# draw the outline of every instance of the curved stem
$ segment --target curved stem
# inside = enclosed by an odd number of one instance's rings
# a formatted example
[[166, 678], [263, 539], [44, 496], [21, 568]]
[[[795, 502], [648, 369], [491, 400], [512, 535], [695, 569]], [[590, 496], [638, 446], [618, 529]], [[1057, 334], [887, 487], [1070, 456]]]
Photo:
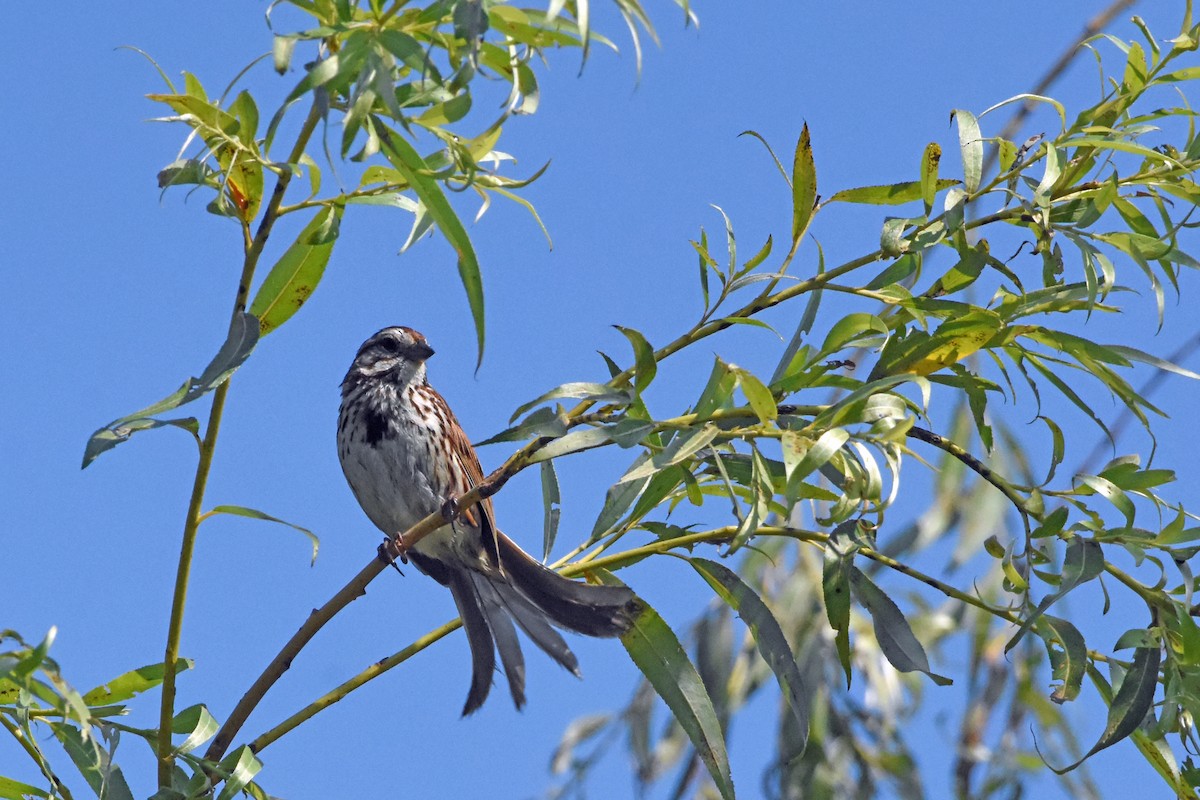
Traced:
[[402, 663], [442, 638], [461, 627], [461, 620], [455, 619], [429, 632], [398, 652], [369, 666], [357, 675], [311, 703], [279, 724], [254, 739], [249, 745], [250, 751], [257, 753], [319, 712], [339, 701], [360, 686]]
[[[175, 754], [172, 743], [172, 722], [175, 710], [177, 664], [185, 607], [197, 532], [201, 519], [201, 510], [231, 380], [227, 380], [215, 390], [186, 514], [174, 589], [164, 657], [164, 669], [156, 749], [158, 757], [158, 784], [161, 789], [171, 786]], [[293, 173], [291, 169], [284, 169], [279, 176], [254, 238], [249, 237], [249, 225], [243, 225], [245, 254], [231, 315], [230, 326], [246, 309], [250, 288], [258, 261], [271, 231]], [[298, 135], [288, 161], [292, 165], [299, 161], [321, 115], [318, 105], [314, 103]]]
[[1029, 512], [1020, 493], [1012, 484], [955, 442], [931, 431], [914, 426], [906, 433], [910, 437], [917, 439], [940, 449], [958, 460], [1002, 493], [1017, 509], [1022, 516], [1028, 516]]
[[38, 748], [27, 736], [26, 732], [6, 717], [0, 715], [0, 726], [7, 730], [35, 763], [57, 793], [65, 800], [74, 800], [71, 792], [54, 773]]

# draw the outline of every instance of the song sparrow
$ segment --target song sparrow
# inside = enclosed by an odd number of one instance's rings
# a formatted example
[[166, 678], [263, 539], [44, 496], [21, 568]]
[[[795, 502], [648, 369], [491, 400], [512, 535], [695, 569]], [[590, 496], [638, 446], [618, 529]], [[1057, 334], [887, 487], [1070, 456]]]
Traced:
[[[337, 440], [341, 466], [352, 490], [369, 519], [389, 537], [396, 536], [484, 479], [475, 450], [445, 401], [427, 382], [425, 361], [434, 353], [422, 334], [406, 327], [387, 327], [363, 342], [342, 384]], [[578, 661], [553, 625], [591, 636], [618, 636], [630, 629], [639, 607], [633, 592], [624, 587], [596, 586], [570, 580], [540, 564], [496, 528], [490, 500], [484, 500], [415, 544], [406, 555], [419, 570], [449, 588], [462, 619], [472, 655], [474, 677], [462, 714], [467, 715], [479, 708], [490, 691], [497, 647], [516, 708], [524, 705], [524, 662], [513, 621], [549, 656], [578, 677]]]

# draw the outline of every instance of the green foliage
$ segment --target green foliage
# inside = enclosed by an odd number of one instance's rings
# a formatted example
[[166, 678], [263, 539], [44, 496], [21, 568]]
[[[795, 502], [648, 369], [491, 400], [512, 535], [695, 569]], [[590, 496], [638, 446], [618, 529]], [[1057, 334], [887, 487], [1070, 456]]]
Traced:
[[[941, 145], [930, 143], [907, 181], [818, 194], [819, 149], [805, 124], [787, 169], [766, 145], [789, 189], [785, 254], [770, 239], [740, 262], [733, 222], [719, 207], [725, 247], [714, 254], [705, 230], [694, 240], [701, 300], [694, 323], [658, 349], [634, 327], [617, 328], [630, 345], [629, 367], [605, 355], [606, 376], [563, 384], [521, 405], [490, 443], [521, 443], [488, 485], [493, 492], [518, 470], [540, 463], [544, 505], [544, 553], [551, 553], [563, 504], [554, 461], [603, 447], [629, 452], [629, 466], [612, 482], [590, 535], [575, 543], [560, 565], [564, 573], [616, 581], [609, 572], [666, 554], [682, 556], [714, 594], [711, 608], [681, 637], [648, 605], [623, 643], [645, 680], [624, 712], [579, 720], [569, 728], [554, 760], [576, 785], [623, 728], [643, 786], [680, 767], [677, 795], [705, 782], [722, 798], [735, 796], [725, 745], [733, 716], [767, 684], [780, 687], [779, 742], [768, 784], [779, 797], [865, 795], [888, 781], [905, 797], [922, 792], [903, 726], [908, 700], [952, 682], [934, 669], [941, 645], [960, 631], [970, 639], [961, 737], [977, 745], [1001, 728], [990, 765], [964, 746], [955, 769], [964, 797], [976, 789], [1019, 792], [1023, 773], [1043, 763], [1066, 778], [1089, 756], [1129, 737], [1178, 797], [1195, 797], [1199, 774], [1189, 758], [1179, 765], [1166, 738], [1177, 734], [1188, 754], [1200, 746], [1191, 721], [1200, 713], [1200, 630], [1193, 613], [1196, 517], [1160, 492], [1175, 476], [1127, 454], [1091, 474], [1061, 475], [1065, 438], [1052, 413], [1072, 408], [1110, 435], [1091, 393], [1107, 393], [1150, 433], [1159, 410], [1129, 380], [1135, 363], [1200, 378], [1156, 356], [1078, 333], [1078, 321], [1120, 310], [1125, 271], [1151, 289], [1160, 319], [1182, 269], [1200, 267], [1179, 241], [1199, 203], [1200, 139], [1190, 109], [1164, 105], [1161, 94], [1200, 78], [1200, 67], [1177, 66], [1200, 42], [1189, 13], [1179, 34], [1163, 48], [1141, 21], [1148, 46], [1097, 37], [1088, 46], [1114, 44], [1120, 54], [1098, 102], [1074, 115], [1052, 98], [1021, 94], [979, 114], [954, 109], [962, 177], [948, 178]], [[178, 637], [194, 531], [215, 513], [283, 521], [242, 505], [203, 509], [205, 482], [231, 374], [251, 355], [258, 338], [289, 321], [320, 283], [348, 205], [381, 204], [413, 215], [406, 247], [434, 227], [452, 244], [483, 354], [484, 309], [481, 265], [447, 190], [515, 198], [525, 182], [498, 174], [508, 156], [495, 148], [507, 123], [539, 106], [535, 65], [548, 49], [609, 42], [591, 29], [587, 0], [552, 3], [548, 12], [463, 0], [428, 4], [291, 0], [313, 27], [274, 37], [273, 65], [286, 74], [302, 47], [313, 51], [300, 79], [264, 127], [251, 94], [212, 100], [195, 75], [151, 98], [169, 107], [199, 150], [162, 170], [161, 186], [192, 185], [212, 195], [207, 209], [238, 225], [244, 264], [225, 343], [207, 368], [166, 399], [100, 428], [87, 444], [83, 465], [140, 430], [171, 425], [193, 433], [201, 449], [164, 664], [134, 670], [84, 694], [70, 689], [47, 654], [54, 635], [35, 646], [0, 631], [0, 723], [39, 767], [45, 789], [0, 777], [0, 797], [69, 796], [34, 730], [45, 726], [98, 798], [131, 796], [113, 756], [121, 732], [148, 740], [160, 759], [158, 798], [261, 796], [257, 752], [291, 728], [230, 750], [243, 717], [220, 725], [203, 705], [174, 709]], [[661, 362], [733, 327], [798, 319], [770, 378], [717, 356], [691, 406], [652, 413]], [[804, 245], [832, 202], [897, 207], [900, 215], [880, 219], [879, 247], [834, 267]], [[1066, 614], [1065, 595], [1098, 587], [1148, 611], [1149, 620], [1106, 651], [1084, 637], [1086, 613]], [[316, 124], [340, 116], [339, 157], [363, 165], [356, 188], [321, 196], [321, 169], [307, 150]], [[1021, 143], [983, 134], [990, 114], [1013, 103], [1041, 103], [1058, 114], [1059, 131]], [[998, 397], [1030, 411], [1049, 430], [1046, 476], [1034, 478], [1027, 453], [992, 404]], [[934, 488], [926, 514], [907, 524], [894, 519], [906, 461], [932, 466]], [[1086, 696], [1106, 703], [1107, 725], [1091, 748], [1079, 747], [1058, 706]], [[296, 213], [308, 222], [262, 281], [247, 310], [257, 263], [277, 218]], [[954, 533], [953, 567], [979, 567], [960, 587], [914, 566], [924, 547]], [[134, 729], [112, 720], [136, 694], [163, 685], [160, 728]], [[498, 117], [471, 129], [480, 75], [503, 82], [508, 95]], [[275, 140], [290, 109], [301, 100], [311, 108], [288, 155], [279, 154]], [[214, 400], [203, 440], [198, 420], [158, 416], [211, 393]], [[1035, 275], [993, 255], [1016, 242], [1039, 258]], [[633, 32], [652, 31], [637, 0], [613, 0]], [[399, 664], [456, 627], [451, 623], [383, 661]], [[937, 592], [941, 608], [891, 588], [893, 579]], [[835, 292], [850, 308], [818, 328], [822, 303]], [[703, 544], [743, 554], [726, 565], [693, 554]], [[1029, 724], [1054, 738], [1033, 757], [1022, 736]], [[284, 203], [291, 179], [308, 175], [308, 197]], [[659, 736], [650, 729], [657, 696], [672, 718]], [[332, 701], [322, 697], [294, 716], [303, 722]], [[927, 430], [934, 408], [948, 410], [943, 431]], [[840, 686], [869, 690], [871, 708]], [[383, 672], [373, 664], [345, 692]], [[985, 147], [998, 153], [998, 168], [985, 168]]]

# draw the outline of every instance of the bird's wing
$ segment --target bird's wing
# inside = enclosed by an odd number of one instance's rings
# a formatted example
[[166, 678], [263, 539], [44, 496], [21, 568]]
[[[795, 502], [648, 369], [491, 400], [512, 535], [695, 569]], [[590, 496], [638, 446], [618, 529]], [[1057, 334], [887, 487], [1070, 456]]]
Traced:
[[[474, 488], [484, 481], [484, 475], [475, 450], [447, 405], [445, 409], [452, 423], [449, 427], [450, 450], [462, 472], [467, 478], [468, 488]], [[483, 548], [493, 566], [500, 568], [499, 546], [493, 508], [490, 498], [485, 498], [477, 506], [464, 510], [461, 516], [470, 525], [480, 530]], [[476, 509], [481, 510], [477, 515]]]

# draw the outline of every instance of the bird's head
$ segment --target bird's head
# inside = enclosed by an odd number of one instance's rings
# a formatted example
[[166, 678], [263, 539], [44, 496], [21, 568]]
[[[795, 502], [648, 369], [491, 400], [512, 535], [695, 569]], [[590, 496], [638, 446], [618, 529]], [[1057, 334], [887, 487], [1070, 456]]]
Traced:
[[368, 379], [386, 379], [400, 383], [407, 383], [415, 376], [423, 374], [425, 361], [434, 354], [434, 350], [430, 347], [422, 334], [410, 328], [402, 326], [393, 326], [382, 329], [366, 340], [360, 347], [346, 377], [346, 382]]

